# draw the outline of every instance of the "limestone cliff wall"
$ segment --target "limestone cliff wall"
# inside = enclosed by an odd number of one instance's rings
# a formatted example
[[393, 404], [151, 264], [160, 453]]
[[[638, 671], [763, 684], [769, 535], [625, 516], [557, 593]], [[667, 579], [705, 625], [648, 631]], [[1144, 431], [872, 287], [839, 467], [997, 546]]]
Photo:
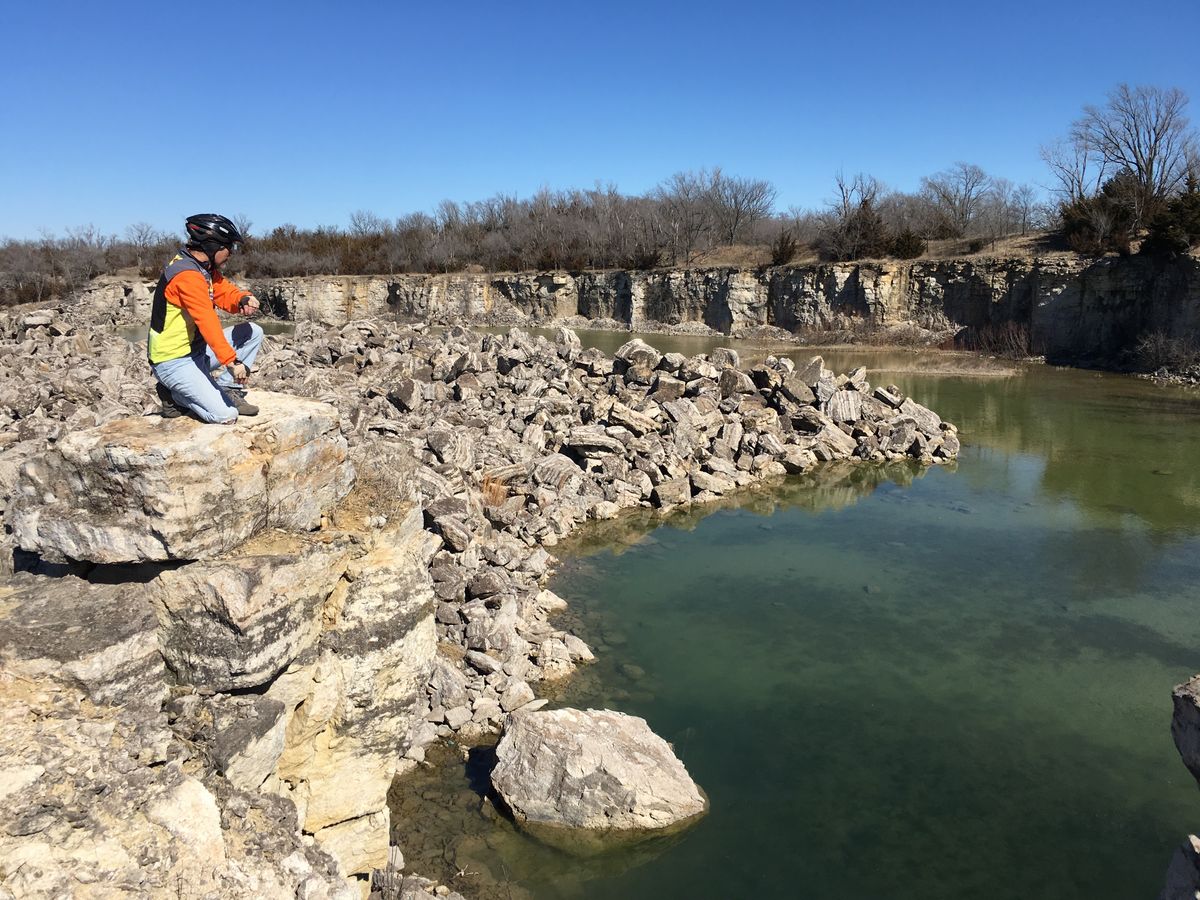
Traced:
[[[639, 330], [666, 327], [698, 327], [733, 334], [769, 325], [790, 331], [913, 324], [931, 330], [977, 329], [1014, 323], [1028, 327], [1034, 352], [1060, 362], [1114, 362], [1144, 334], [1156, 331], [1173, 338], [1195, 336], [1200, 328], [1200, 260], [1190, 257], [1172, 261], [1134, 258], [979, 259], [904, 263], [838, 264], [746, 270], [720, 269], [371, 276], [320, 276], [252, 281], [251, 286], [282, 317], [337, 326], [362, 316], [395, 315], [408, 319], [541, 325], [569, 319], [601, 320]], [[145, 321], [152, 285], [109, 281], [83, 293], [84, 305], [123, 321]]]
[[[152, 896], [174, 896], [176, 884], [196, 884], [195, 896], [358, 898], [365, 876], [388, 865], [391, 820], [385, 796], [424, 720], [437, 639], [429, 562], [441, 542], [427, 530], [406, 473], [418, 465], [410, 453], [392, 453], [385, 475], [366, 453], [353, 462], [337, 408], [325, 403], [258, 390], [259, 415], [231, 427], [214, 429], [186, 418], [116, 417], [95, 427], [69, 431], [17, 463], [3, 506], [4, 524], [30, 571], [0, 578], [0, 796], [15, 813], [0, 812], [0, 858], [22, 860], [22, 867], [0, 867], [0, 896], [103, 896], [84, 886], [98, 884]], [[388, 486], [386, 502], [347, 499], [357, 472]], [[85, 822], [61, 802], [63, 776], [85, 770], [67, 792], [89, 812]], [[60, 813], [29, 826], [10, 823], [54, 803]], [[65, 745], [58, 737], [79, 732], [100, 737]], [[55, 359], [46, 341], [41, 358]], [[137, 351], [117, 347], [118, 358]]]

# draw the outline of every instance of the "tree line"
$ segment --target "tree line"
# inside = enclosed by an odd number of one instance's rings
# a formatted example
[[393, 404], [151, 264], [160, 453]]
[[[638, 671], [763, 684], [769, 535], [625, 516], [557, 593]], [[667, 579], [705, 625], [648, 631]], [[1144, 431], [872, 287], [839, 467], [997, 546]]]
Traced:
[[[836, 175], [831, 196], [821, 209], [776, 210], [777, 189], [767, 180], [729, 174], [719, 168], [675, 173], [641, 196], [624, 194], [611, 184], [588, 189], [542, 190], [529, 199], [502, 194], [478, 202], [443, 201], [432, 213], [417, 212], [391, 219], [363, 209], [350, 214], [348, 225], [301, 228], [289, 223], [256, 235], [248, 218], [238, 223], [251, 238], [231, 267], [247, 277], [341, 274], [657, 267], [692, 265], [717, 248], [745, 245], [762, 248], [773, 265], [785, 265], [806, 252], [831, 261], [922, 256], [930, 241], [961, 239], [967, 251], [976, 252], [1009, 235], [1047, 230], [1080, 253], [1128, 252], [1139, 235], [1147, 252], [1179, 253], [1200, 241], [1200, 168], [1197, 137], [1186, 116], [1187, 97], [1180, 90], [1120, 85], [1102, 106], [1085, 106], [1066, 136], [1041, 149], [1052, 181], [1045, 191], [986, 173], [979, 165], [961, 161], [923, 178], [916, 192], [894, 191], [869, 174]], [[31, 240], [0, 242], [0, 302], [37, 301], [70, 292], [97, 275], [134, 267], [150, 278], [181, 241], [140, 222], [116, 237], [88, 227]]]

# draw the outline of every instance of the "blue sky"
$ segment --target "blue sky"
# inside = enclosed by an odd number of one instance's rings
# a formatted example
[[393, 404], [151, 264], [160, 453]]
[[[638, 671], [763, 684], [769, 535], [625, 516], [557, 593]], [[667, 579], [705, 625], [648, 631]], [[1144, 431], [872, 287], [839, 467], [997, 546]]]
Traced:
[[166, 4], [79, 3], [10, 4], [0, 18], [6, 38], [0, 69], [4, 97], [0, 144], [0, 236], [23, 238], [89, 224], [113, 234], [138, 221], [176, 232], [184, 215], [209, 210], [248, 216], [259, 233], [281, 223], [345, 225], [355, 209], [390, 217], [455, 200], [613, 182], [625, 193], [642, 193], [676, 171], [719, 165], [728, 173], [768, 179], [778, 188], [778, 208], [818, 206], [829, 197], [836, 172], [869, 172], [896, 189], [916, 190], [922, 177], [963, 159], [1015, 182], [1048, 183], [1038, 150], [1119, 82], [1180, 87], [1192, 97], [1191, 118], [1200, 122], [1200, 1], [1162, 0], [1145, 9], [1123, 2], [895, 2], [789, 3], [624, 2], [288, 3]]

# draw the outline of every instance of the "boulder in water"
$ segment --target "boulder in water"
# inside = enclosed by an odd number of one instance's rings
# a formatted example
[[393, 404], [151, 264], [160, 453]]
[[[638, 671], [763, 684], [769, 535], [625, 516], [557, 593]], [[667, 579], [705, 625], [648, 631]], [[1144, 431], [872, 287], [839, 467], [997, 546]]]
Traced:
[[492, 774], [493, 787], [511, 811], [518, 825], [540, 840], [577, 855], [589, 855], [609, 849], [676, 832], [694, 823], [707, 811], [708, 801], [665, 740], [652, 732], [644, 719], [609, 710], [562, 709], [553, 711], [517, 712], [510, 716], [497, 749], [498, 764]]

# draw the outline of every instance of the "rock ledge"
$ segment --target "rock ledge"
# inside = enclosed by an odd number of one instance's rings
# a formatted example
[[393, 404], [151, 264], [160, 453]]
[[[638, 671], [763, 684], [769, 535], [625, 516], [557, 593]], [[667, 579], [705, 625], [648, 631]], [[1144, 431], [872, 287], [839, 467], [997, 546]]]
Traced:
[[340, 432], [338, 412], [332, 405], [261, 391], [253, 395], [262, 413], [229, 427], [215, 427], [184, 418], [165, 422], [158, 416], [124, 419], [68, 435], [53, 450], [27, 461], [20, 470], [9, 516], [19, 546], [53, 560], [74, 559], [100, 563], [205, 559], [229, 550], [267, 526], [306, 530], [319, 526], [321, 515], [350, 491], [354, 469], [346, 463], [347, 442]]

